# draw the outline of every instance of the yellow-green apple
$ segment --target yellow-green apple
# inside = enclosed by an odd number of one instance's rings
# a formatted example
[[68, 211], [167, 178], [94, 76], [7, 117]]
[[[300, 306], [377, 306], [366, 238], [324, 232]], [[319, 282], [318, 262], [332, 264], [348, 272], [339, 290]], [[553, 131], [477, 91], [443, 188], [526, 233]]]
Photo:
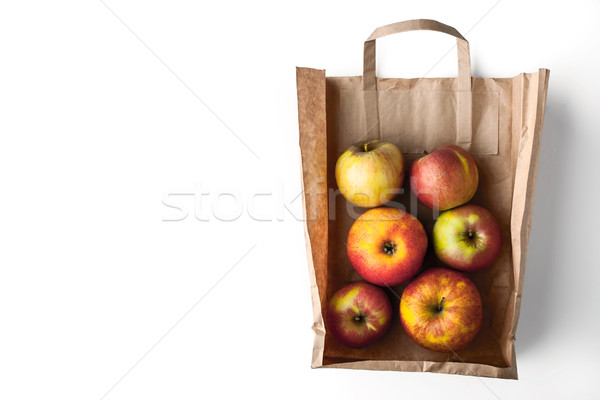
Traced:
[[388, 202], [397, 194], [402, 185], [404, 177], [404, 157], [398, 147], [391, 143], [377, 140], [370, 140], [354, 144], [338, 158], [335, 170], [336, 181], [341, 192], [346, 199], [357, 206], [368, 208], [379, 206]]
[[410, 186], [419, 201], [428, 207], [443, 210], [450, 209], [466, 203], [474, 196], [478, 185], [478, 171], [475, 161], [468, 152], [458, 146], [449, 144], [440, 147], [429, 154], [419, 159], [412, 164], [410, 172]]
[[502, 235], [498, 221], [489, 211], [482, 207], [468, 204], [442, 213], [436, 222], [433, 229], [433, 244], [435, 253], [444, 264], [459, 270], [468, 272], [480, 270], [491, 265], [501, 249], [502, 243]]
[[472, 341], [480, 329], [482, 321], [482, 304], [480, 295], [476, 287], [470, 279], [462, 273], [446, 268], [434, 268], [425, 271], [408, 284], [402, 295], [400, 305], [400, 316], [403, 327], [409, 336], [418, 344], [427, 349], [440, 352], [452, 352], [465, 347]]
[[388, 329], [391, 318], [391, 303], [382, 289], [366, 282], [353, 282], [337, 291], [330, 300], [326, 315], [326, 323], [328, 331], [340, 342], [348, 347], [355, 348], [365, 347], [380, 338]]
[[347, 243], [347, 254], [350, 262], [361, 277], [371, 283], [382, 286], [393, 286], [405, 282], [415, 275], [421, 267], [427, 248], [428, 242], [427, 235], [421, 223], [412, 215], [399, 209], [388, 207], [381, 207], [368, 210], [354, 222], [349, 232]]

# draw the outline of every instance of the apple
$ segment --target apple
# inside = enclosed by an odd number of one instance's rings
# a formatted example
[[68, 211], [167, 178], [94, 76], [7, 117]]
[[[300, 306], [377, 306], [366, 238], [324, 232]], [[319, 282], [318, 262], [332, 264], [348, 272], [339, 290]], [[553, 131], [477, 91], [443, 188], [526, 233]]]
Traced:
[[403, 327], [409, 336], [419, 345], [427, 349], [439, 352], [453, 352], [467, 346], [474, 338], [480, 329], [482, 321], [482, 303], [480, 295], [475, 285], [465, 274], [446, 268], [434, 268], [425, 271], [408, 284], [402, 295], [400, 305], [400, 316]]
[[460, 147], [450, 144], [441, 147], [414, 162], [410, 171], [410, 183], [411, 189], [421, 203], [430, 208], [445, 210], [453, 208], [466, 203], [474, 196], [478, 185], [478, 170], [475, 162], [469, 153]]
[[368, 210], [359, 217], [353, 224], [349, 232], [347, 243], [347, 254], [350, 262], [361, 277], [371, 283], [381, 286], [393, 286], [407, 281], [417, 273], [421, 266], [427, 249], [428, 241], [426, 232], [421, 223], [412, 215], [399, 209], [388, 207], [381, 207]]
[[489, 211], [482, 207], [475, 205], [465, 205], [445, 212], [440, 215], [433, 228], [433, 244], [436, 255], [443, 263], [455, 269], [468, 272], [480, 270], [491, 265], [501, 249], [502, 243], [502, 234], [498, 221]]
[[366, 282], [359, 281], [349, 284], [336, 292], [330, 300], [326, 315], [326, 323], [327, 329], [336, 339], [347, 347], [356, 348], [364, 347], [372, 343], [384, 335], [388, 328], [391, 320], [391, 303], [382, 289]]
[[376, 140], [370, 140], [354, 144], [339, 157], [336, 164], [335, 173], [336, 181], [341, 192], [348, 201], [360, 207], [369, 208], [382, 205], [390, 201], [399, 191], [402, 185], [405, 171], [404, 166], [404, 159], [401, 151], [392, 143]]

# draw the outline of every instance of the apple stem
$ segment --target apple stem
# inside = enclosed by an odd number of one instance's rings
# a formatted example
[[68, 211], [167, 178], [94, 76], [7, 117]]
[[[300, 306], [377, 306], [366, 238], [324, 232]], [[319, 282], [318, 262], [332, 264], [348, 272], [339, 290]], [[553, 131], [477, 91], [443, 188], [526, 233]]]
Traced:
[[441, 301], [438, 306], [437, 311], [442, 311], [445, 301], [445, 297], [442, 297]]
[[364, 145], [364, 151], [367, 152], [369, 151], [368, 146], [369, 143], [367, 141]]

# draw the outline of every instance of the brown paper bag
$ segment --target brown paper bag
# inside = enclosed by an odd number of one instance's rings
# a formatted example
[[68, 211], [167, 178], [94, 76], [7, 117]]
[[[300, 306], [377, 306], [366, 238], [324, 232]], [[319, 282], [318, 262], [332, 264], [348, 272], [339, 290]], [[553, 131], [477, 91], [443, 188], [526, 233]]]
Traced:
[[[315, 338], [311, 367], [437, 372], [517, 379], [514, 344], [521, 300], [540, 142], [549, 74], [547, 68], [509, 78], [471, 78], [469, 47], [467, 41], [453, 28], [432, 20], [412, 20], [380, 27], [364, 42], [364, 77], [326, 77], [324, 70], [297, 68], [300, 143], [302, 159], [306, 240], [313, 306]], [[382, 339], [363, 349], [346, 348], [330, 337], [325, 329], [324, 318], [327, 302], [332, 294], [346, 284], [361, 279], [347, 259], [345, 245], [350, 225], [364, 210], [351, 206], [338, 191], [334, 175], [335, 163], [340, 154], [352, 143], [368, 137], [382, 139], [396, 143], [405, 155], [407, 170], [415, 159], [443, 144], [455, 143], [470, 151], [479, 166], [480, 180], [478, 191], [471, 202], [488, 208], [499, 220], [503, 233], [503, 247], [494, 265], [482, 271], [468, 274], [481, 292], [484, 310], [482, 329], [468, 348], [450, 354], [438, 353], [421, 348], [406, 335], [399, 321], [399, 301], [404, 285], [386, 289], [394, 307], [390, 329]], [[457, 78], [384, 79], [375, 77], [375, 39], [391, 34], [413, 30], [432, 30], [456, 36], [459, 66]], [[396, 205], [419, 217], [431, 239], [431, 230], [437, 214], [416, 202], [405, 179], [403, 191], [394, 201]], [[422, 270], [441, 264], [429, 248]]]

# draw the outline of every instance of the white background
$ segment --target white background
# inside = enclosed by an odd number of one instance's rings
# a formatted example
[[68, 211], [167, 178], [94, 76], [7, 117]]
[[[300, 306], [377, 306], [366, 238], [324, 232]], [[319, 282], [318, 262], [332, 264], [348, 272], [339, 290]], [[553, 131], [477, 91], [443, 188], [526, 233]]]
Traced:
[[[524, 2], [516, 0], [458, 2], [323, 2], [224, 2], [91, 0], [75, 1], [2, 2], [0, 10], [0, 399], [182, 399], [261, 395], [265, 397], [356, 398], [597, 398], [600, 359], [599, 329], [598, 196], [600, 121], [598, 109], [599, 80], [600, 8], [598, 1]], [[519, 382], [437, 374], [311, 369], [312, 317], [301, 213], [295, 66], [326, 68], [328, 75], [361, 75], [363, 41], [376, 26], [413, 18], [434, 18], [457, 28], [470, 41], [474, 76], [507, 77], [545, 67], [551, 71], [522, 311], [517, 338]], [[457, 72], [453, 38], [421, 31], [384, 39], [378, 42], [378, 76], [453, 76]], [[204, 192], [195, 211], [193, 195], [169, 195]]]

